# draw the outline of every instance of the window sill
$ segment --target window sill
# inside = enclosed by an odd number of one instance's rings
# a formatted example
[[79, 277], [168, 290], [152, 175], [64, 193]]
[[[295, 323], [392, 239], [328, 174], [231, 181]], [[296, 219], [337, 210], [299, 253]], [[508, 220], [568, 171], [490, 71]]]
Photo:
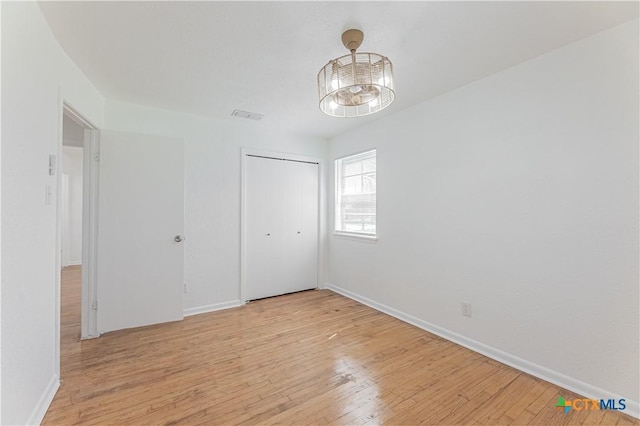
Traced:
[[342, 239], [346, 239], [364, 242], [371, 243], [377, 243], [377, 236], [348, 233], [334, 231], [332, 236]]

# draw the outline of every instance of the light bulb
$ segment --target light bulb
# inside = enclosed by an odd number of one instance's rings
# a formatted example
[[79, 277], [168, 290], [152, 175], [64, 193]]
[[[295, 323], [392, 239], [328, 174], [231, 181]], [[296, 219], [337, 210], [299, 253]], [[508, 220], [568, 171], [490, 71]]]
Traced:
[[339, 83], [338, 79], [333, 79], [331, 82], [331, 86], [333, 90], [335, 90], [339, 88]]
[[351, 93], [356, 94], [362, 91], [363, 90], [361, 86], [353, 86], [349, 88], [349, 89]]
[[339, 106], [338, 105], [336, 102], [332, 101], [330, 101], [329, 106], [329, 108], [334, 109], [335, 109]]

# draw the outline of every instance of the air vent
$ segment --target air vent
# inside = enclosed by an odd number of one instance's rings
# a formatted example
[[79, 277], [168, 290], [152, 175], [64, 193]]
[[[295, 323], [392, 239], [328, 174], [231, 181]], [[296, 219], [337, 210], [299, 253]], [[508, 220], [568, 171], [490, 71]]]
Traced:
[[241, 110], [234, 110], [231, 114], [232, 116], [242, 118], [254, 120], [261, 120], [264, 116], [263, 114], [259, 114], [245, 111]]

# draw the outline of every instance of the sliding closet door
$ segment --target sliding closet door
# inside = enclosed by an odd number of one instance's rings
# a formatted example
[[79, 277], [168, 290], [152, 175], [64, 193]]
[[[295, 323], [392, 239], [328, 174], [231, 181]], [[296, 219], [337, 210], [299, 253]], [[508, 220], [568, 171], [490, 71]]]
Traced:
[[289, 293], [317, 287], [318, 204], [318, 165], [314, 164], [251, 156], [245, 156], [245, 259], [244, 272], [246, 293], [245, 298], [250, 300]]

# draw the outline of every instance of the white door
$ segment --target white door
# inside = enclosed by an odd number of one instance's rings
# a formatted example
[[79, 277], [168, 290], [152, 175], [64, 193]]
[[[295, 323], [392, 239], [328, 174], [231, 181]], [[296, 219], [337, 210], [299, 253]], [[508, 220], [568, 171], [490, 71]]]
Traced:
[[98, 329], [102, 332], [183, 319], [183, 262], [184, 242], [175, 240], [177, 235], [182, 238], [184, 230], [184, 143], [180, 139], [106, 131], [100, 131], [97, 272]]
[[278, 160], [267, 160], [256, 157], [247, 157], [245, 165], [245, 180], [246, 250], [245, 285], [247, 290], [246, 295], [247, 300], [265, 297], [276, 294], [282, 288], [283, 284], [281, 279], [284, 254], [283, 250], [284, 242], [283, 221], [278, 219], [285, 213], [282, 198], [283, 194], [278, 185], [282, 178]]
[[284, 215], [285, 255], [285, 276], [288, 292], [317, 288], [318, 228], [318, 165], [314, 163], [283, 161], [285, 180], [282, 184], [284, 190], [286, 207]]
[[318, 204], [318, 164], [250, 156], [246, 156], [245, 161], [245, 264], [244, 268], [245, 276], [246, 299], [251, 300], [305, 290], [317, 287]]

